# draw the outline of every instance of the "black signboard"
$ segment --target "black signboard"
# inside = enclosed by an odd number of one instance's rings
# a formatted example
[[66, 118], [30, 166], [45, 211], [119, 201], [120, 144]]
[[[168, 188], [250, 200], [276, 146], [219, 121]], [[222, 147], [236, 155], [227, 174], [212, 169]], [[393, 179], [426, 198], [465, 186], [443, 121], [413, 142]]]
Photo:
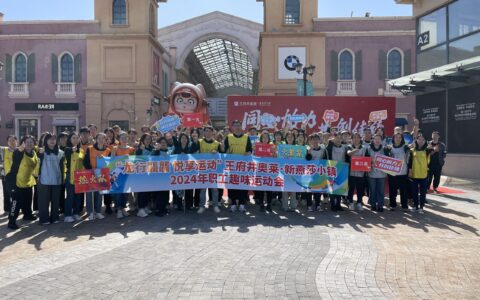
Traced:
[[446, 120], [446, 111], [445, 92], [436, 92], [417, 96], [416, 101], [416, 115], [420, 123], [420, 128], [425, 136], [426, 136], [427, 140], [431, 140], [431, 133], [438, 130], [443, 139], [445, 138], [446, 130], [445, 126]]
[[16, 103], [15, 106], [15, 110], [20, 111], [78, 111], [79, 109], [79, 104], [77, 103]]
[[430, 33], [428, 30], [427, 32], [421, 33], [421, 34], [417, 36], [417, 48], [420, 48], [429, 44], [430, 44]]
[[479, 133], [480, 127], [480, 85], [479, 85], [451, 90], [449, 91], [448, 110], [448, 140], [449, 152], [470, 154], [475, 153], [480, 153], [480, 137]]

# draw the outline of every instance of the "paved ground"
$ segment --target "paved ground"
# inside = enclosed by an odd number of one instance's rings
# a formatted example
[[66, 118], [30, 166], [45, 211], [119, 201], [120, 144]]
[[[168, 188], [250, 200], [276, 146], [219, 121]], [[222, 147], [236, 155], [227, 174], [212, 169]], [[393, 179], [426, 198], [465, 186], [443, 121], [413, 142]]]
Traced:
[[[465, 194], [429, 195], [429, 204], [425, 215], [399, 211], [380, 213], [369, 212], [307, 213], [302, 207], [301, 214], [276, 212], [270, 215], [261, 213], [252, 205], [246, 215], [234, 214], [224, 211], [219, 216], [210, 211], [203, 215], [176, 213], [164, 218], [150, 217], [143, 219], [132, 216], [120, 221], [112, 217], [100, 221], [40, 226], [36, 223], [24, 223], [21, 230], [14, 232], [7, 231], [5, 217], [0, 218], [0, 299], [71, 299], [112, 298], [117, 299], [188, 298], [201, 299], [230, 298], [321, 299], [390, 299], [395, 298], [410, 299], [478, 299], [478, 283], [480, 279], [480, 260], [478, 253], [480, 246], [480, 193], [472, 190]], [[449, 179], [447, 185], [453, 187], [470, 187], [465, 182]]]

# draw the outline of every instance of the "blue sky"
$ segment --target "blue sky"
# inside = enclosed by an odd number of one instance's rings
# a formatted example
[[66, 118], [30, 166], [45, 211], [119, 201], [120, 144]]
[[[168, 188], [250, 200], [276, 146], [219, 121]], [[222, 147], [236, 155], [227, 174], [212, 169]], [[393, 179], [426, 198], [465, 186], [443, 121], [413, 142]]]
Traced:
[[[0, 12], [4, 12], [6, 21], [23, 20], [93, 20], [93, 0], [0, 0]], [[221, 11], [258, 22], [263, 22], [263, 3], [252, 0], [168, 0], [167, 4], [161, 3], [159, 11], [159, 27], [169, 25], [217, 10]], [[410, 5], [397, 5], [394, 0], [319, 0], [319, 17], [348, 17], [352, 14], [357, 17], [363, 16], [366, 12], [370, 12], [372, 16], [411, 16], [411, 9]]]

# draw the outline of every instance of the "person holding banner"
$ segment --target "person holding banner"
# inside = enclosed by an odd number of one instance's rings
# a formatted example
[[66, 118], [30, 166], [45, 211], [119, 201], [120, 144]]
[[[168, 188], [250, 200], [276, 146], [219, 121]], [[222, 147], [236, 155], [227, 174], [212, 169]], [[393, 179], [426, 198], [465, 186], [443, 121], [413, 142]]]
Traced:
[[[271, 143], [270, 139], [270, 135], [268, 130], [262, 130], [259, 141], [255, 146], [255, 151], [254, 156], [270, 157], [274, 157], [275, 150], [275, 146]], [[260, 211], [263, 212], [267, 211], [268, 212], [272, 212], [272, 207], [271, 207], [273, 195], [273, 191], [254, 191], [254, 197], [257, 203], [260, 207]], [[261, 148], [266, 148], [272, 150], [269, 152], [260, 153], [259, 149], [263, 149]], [[265, 207], [265, 196], [267, 201], [267, 205]]]
[[11, 193], [12, 199], [12, 203], [9, 216], [8, 228], [14, 230], [19, 228], [16, 222], [21, 207], [23, 214], [23, 219], [30, 221], [36, 220], [36, 218], [32, 212], [32, 189], [36, 182], [34, 175], [39, 165], [39, 160], [34, 150], [35, 144], [35, 138], [29, 135], [27, 135], [22, 138], [20, 147], [17, 148], [13, 154], [11, 170], [6, 177], [6, 181], [8, 181], [8, 186], [12, 188]]
[[404, 163], [399, 174], [397, 175], [388, 175], [389, 191], [390, 210], [395, 210], [397, 205], [396, 200], [398, 194], [398, 190], [400, 191], [400, 195], [401, 205], [403, 210], [408, 210], [408, 191], [409, 187], [408, 178], [408, 163], [410, 155], [410, 148], [406, 145], [403, 137], [403, 133], [395, 133], [393, 137], [393, 144], [389, 148], [390, 156], [396, 159], [402, 160]]
[[[154, 214], [158, 217], [162, 217], [168, 215], [168, 211], [167, 206], [169, 202], [169, 198], [170, 192], [169, 190], [163, 190], [155, 192], [154, 191], [154, 195], [157, 212]], [[168, 148], [167, 140], [164, 136], [158, 139], [158, 143], [155, 148], [155, 150], [152, 155], [157, 156], [167, 157], [171, 154]]]
[[[359, 171], [353, 170], [353, 163], [350, 164], [349, 187], [348, 195], [349, 209], [351, 211], [355, 210], [355, 206], [353, 200], [353, 196], [356, 191], [357, 201], [356, 207], [358, 211], [363, 211], [363, 199], [365, 188], [365, 171]], [[354, 133], [352, 139], [352, 144], [348, 146], [347, 154], [350, 158], [355, 157], [368, 157], [367, 149], [369, 149], [363, 145], [361, 135], [358, 133]]]
[[370, 197], [369, 201], [371, 206], [371, 210], [374, 211], [383, 212], [384, 201], [385, 193], [385, 187], [386, 173], [374, 167], [375, 161], [377, 155], [388, 155], [388, 151], [383, 145], [383, 135], [376, 133], [373, 138], [373, 141], [369, 148], [367, 148], [367, 152], [370, 157], [372, 157], [372, 167], [369, 173], [369, 185]]
[[[173, 196], [173, 202], [176, 206], [178, 210], [183, 211], [183, 209], [182, 199], [186, 200], [185, 201], [185, 207], [188, 211], [192, 208], [194, 200], [194, 192], [193, 188], [188, 190], [176, 190], [172, 192]], [[197, 152], [198, 144], [190, 144], [190, 138], [185, 131], [179, 134], [174, 150], [172, 154], [177, 155], [184, 154], [184, 155], [192, 153], [192, 150]]]
[[[106, 135], [103, 133], [97, 133], [95, 138], [96, 142], [95, 144], [87, 148], [83, 162], [85, 169], [96, 169], [97, 165], [97, 157], [105, 157], [110, 155], [110, 149], [107, 148], [106, 139]], [[101, 197], [99, 191], [91, 193], [87, 193], [86, 202], [87, 212], [89, 215], [88, 220], [100, 219], [105, 218], [101, 211], [102, 206]]]
[[411, 182], [411, 186], [414, 204], [414, 208], [413, 211], [423, 214], [424, 213], [423, 209], [425, 205], [426, 201], [426, 196], [428, 181], [428, 167], [430, 156], [431, 151], [432, 153], [432, 148], [427, 148], [427, 144], [424, 135], [418, 135], [416, 139], [414, 148], [411, 149], [410, 157], [408, 162], [409, 176]]
[[[110, 157], [122, 156], [127, 156], [135, 154], [135, 148], [129, 146], [129, 135], [125, 132], [121, 131], [118, 136], [119, 145], [115, 147], [111, 150]], [[125, 217], [129, 216], [129, 214], [126, 210], [127, 199], [128, 193], [119, 193], [112, 196], [114, 200], [117, 217], [117, 219], [122, 219]]]
[[[224, 152], [228, 154], [251, 155], [252, 151], [252, 146], [249, 137], [243, 133], [240, 120], [234, 120], [232, 123], [232, 127], [233, 133], [227, 135], [224, 142]], [[239, 190], [229, 189], [229, 196], [232, 201], [232, 203], [230, 208], [233, 213], [237, 210], [237, 202], [239, 203], [239, 212], [245, 212], [245, 205], [248, 198], [248, 191], [244, 190]]]
[[79, 135], [74, 132], [68, 136], [67, 142], [67, 146], [65, 149], [66, 171], [66, 178], [65, 182], [67, 197], [65, 202], [64, 215], [64, 222], [69, 223], [81, 220], [80, 213], [80, 208], [83, 201], [83, 194], [75, 194], [75, 182], [74, 177], [75, 171], [84, 169], [83, 162], [85, 155], [84, 150], [79, 146], [80, 140]]
[[[326, 149], [326, 154], [325, 159], [334, 161], [347, 162], [347, 145], [342, 144], [342, 136], [336, 132], [330, 135], [333, 136], [333, 140], [330, 140]], [[331, 211], [343, 211], [341, 204], [341, 196], [333, 194], [329, 195], [331, 207]]]
[[[213, 155], [221, 152], [221, 144], [213, 138], [214, 136], [214, 131], [213, 127], [209, 126], [204, 126], [204, 138], [199, 141], [199, 153], [209, 153]], [[211, 192], [211, 200], [213, 203], [213, 209], [215, 213], [220, 213], [219, 200], [218, 193], [218, 189], [214, 188], [210, 188]], [[198, 214], [202, 214], [206, 209], [206, 199], [207, 189], [200, 189], [200, 199], [199, 208], [197, 212]]]
[[[282, 206], [284, 211], [287, 212], [294, 212], [297, 208], [298, 203], [297, 202], [297, 196], [296, 192], [282, 192]], [[296, 145], [296, 142], [294, 132], [290, 130], [285, 133], [285, 144], [288, 145], [293, 146], [291, 145]]]
[[[153, 144], [151, 135], [149, 133], [145, 133], [140, 137], [139, 145], [136, 151], [135, 155], [144, 156], [149, 156], [153, 154], [154, 150]], [[137, 216], [143, 218], [147, 216], [152, 213], [148, 206], [151, 199], [152, 199], [153, 193], [151, 192], [139, 192], [138, 195], [138, 208]]]
[[[317, 161], [322, 159], [325, 157], [326, 149], [321, 143], [321, 133], [314, 133], [309, 136], [310, 148], [308, 149], [308, 153], [311, 159], [312, 160]], [[308, 211], [312, 212], [316, 209], [318, 211], [323, 211], [321, 204], [321, 198], [322, 194], [317, 192], [318, 193], [308, 193], [307, 198], [307, 203]], [[315, 202], [315, 206], [313, 206], [312, 195]], [[328, 196], [324, 193], [324, 199]]]

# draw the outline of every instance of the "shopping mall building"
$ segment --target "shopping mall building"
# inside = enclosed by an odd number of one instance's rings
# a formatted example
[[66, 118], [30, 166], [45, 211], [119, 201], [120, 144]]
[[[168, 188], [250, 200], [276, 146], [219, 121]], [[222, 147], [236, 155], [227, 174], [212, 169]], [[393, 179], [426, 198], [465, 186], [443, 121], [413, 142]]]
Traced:
[[478, 0], [395, 0], [400, 4], [409, 4], [413, 6], [413, 12], [416, 24], [416, 54], [417, 68], [412, 74], [390, 81], [392, 87], [408, 95], [416, 95], [416, 114], [421, 123], [421, 128], [426, 135], [430, 137], [432, 131], [440, 131], [441, 139], [446, 142], [449, 154], [444, 171], [448, 175], [471, 178], [479, 178], [478, 171], [480, 167], [480, 140], [477, 135], [480, 125], [480, 4]]
[[[477, 28], [445, 21], [439, 24], [462, 27], [464, 32], [454, 35], [445, 28], [442, 33], [431, 28], [434, 21], [425, 22], [425, 32], [430, 30], [430, 43], [416, 49], [417, 33], [422, 30], [415, 29], [423, 15], [439, 7], [431, 3], [454, 1], [396, 1], [401, 2], [416, 2], [413, 6], [415, 17], [376, 17], [366, 13], [364, 17], [318, 19], [318, 0], [262, 0], [264, 8], [264, 22], [260, 24], [220, 12], [214, 12], [157, 30], [157, 12], [167, 0], [95, 0], [94, 20], [80, 21], [3, 21], [3, 14], [0, 20], [0, 99], [0, 141], [13, 132], [19, 136], [29, 132], [37, 136], [43, 131], [77, 130], [82, 125], [93, 123], [102, 128], [115, 124], [125, 128], [137, 128], [146, 123], [150, 124], [161, 118], [166, 109], [164, 98], [175, 81], [202, 83], [206, 89], [212, 118], [216, 125], [221, 126], [226, 120], [226, 95], [295, 95], [297, 91], [297, 79], [303, 78], [293, 69], [293, 64], [314, 65], [316, 69], [311, 79], [315, 95], [344, 96], [396, 96], [396, 117], [399, 124], [411, 123], [420, 106], [416, 106], [415, 93], [394, 88], [388, 82], [416, 72], [438, 66], [432, 64], [467, 58], [469, 51], [451, 51], [459, 42], [468, 46], [476, 37], [470, 33]], [[451, 10], [449, 6], [441, 6], [432, 19], [441, 17]], [[448, 137], [451, 150], [455, 150], [455, 138], [459, 135], [452, 132]], [[429, 93], [416, 97], [426, 104], [433, 96]], [[447, 123], [441, 120], [437, 129], [433, 122], [428, 125], [447, 134], [440, 124]], [[475, 2], [466, 0], [453, 2]], [[466, 11], [475, 12], [475, 8]]]

